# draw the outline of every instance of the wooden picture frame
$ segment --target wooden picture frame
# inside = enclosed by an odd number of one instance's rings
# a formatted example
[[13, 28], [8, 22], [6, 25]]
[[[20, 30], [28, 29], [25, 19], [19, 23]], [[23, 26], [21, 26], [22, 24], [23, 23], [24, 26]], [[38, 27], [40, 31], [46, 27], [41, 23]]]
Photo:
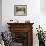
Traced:
[[27, 5], [14, 5], [14, 16], [26, 16], [27, 14]]

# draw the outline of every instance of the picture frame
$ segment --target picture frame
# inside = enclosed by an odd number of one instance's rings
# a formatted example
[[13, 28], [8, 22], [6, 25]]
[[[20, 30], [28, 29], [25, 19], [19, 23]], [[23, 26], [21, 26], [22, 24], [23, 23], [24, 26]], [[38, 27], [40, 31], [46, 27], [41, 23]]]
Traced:
[[27, 5], [14, 5], [14, 16], [27, 16]]

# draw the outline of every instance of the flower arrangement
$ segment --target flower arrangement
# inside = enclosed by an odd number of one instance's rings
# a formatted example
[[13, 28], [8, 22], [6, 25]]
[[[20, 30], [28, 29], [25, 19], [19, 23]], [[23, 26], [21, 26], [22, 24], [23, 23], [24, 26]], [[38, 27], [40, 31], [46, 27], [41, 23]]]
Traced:
[[45, 41], [45, 35], [43, 30], [42, 27], [41, 28], [39, 24], [39, 28], [35, 28], [37, 29], [37, 33], [36, 36], [38, 36], [38, 40], [41, 41], [41, 40]]

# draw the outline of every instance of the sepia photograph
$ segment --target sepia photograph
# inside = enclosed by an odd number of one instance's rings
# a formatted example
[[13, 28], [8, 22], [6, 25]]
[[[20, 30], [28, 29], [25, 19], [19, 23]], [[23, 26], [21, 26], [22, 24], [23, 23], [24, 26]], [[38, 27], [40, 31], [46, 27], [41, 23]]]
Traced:
[[14, 8], [15, 12], [14, 10], [14, 15], [17, 16], [26, 16], [27, 14], [27, 5], [15, 5]]

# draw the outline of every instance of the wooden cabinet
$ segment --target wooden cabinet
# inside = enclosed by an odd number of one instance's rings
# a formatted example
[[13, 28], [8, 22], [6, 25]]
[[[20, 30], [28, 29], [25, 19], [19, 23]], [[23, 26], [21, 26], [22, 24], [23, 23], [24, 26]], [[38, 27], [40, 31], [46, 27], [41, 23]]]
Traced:
[[33, 46], [33, 30], [31, 29], [33, 29], [32, 25], [34, 24], [32, 23], [8, 23], [9, 27], [8, 26], [10, 32], [11, 31], [12, 32], [12, 36], [15, 42], [22, 43], [23, 43], [23, 46]]

